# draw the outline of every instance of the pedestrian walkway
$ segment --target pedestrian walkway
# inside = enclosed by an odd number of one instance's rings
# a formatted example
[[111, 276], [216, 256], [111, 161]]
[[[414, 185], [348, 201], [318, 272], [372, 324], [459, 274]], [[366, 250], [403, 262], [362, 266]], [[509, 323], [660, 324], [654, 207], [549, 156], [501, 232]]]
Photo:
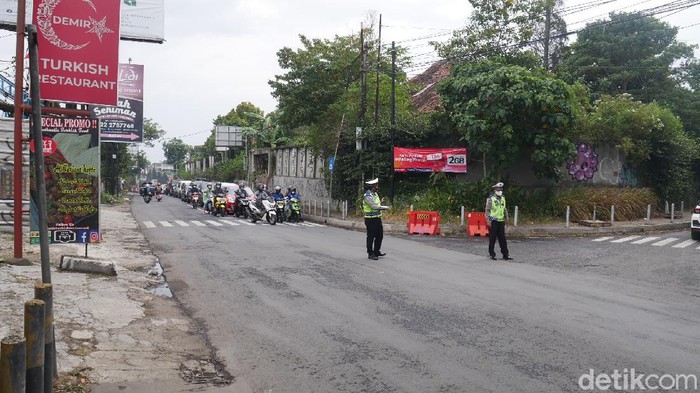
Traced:
[[626, 243], [636, 245], [642, 245], [659, 247], [668, 246], [681, 249], [691, 247], [700, 250], [700, 241], [684, 238], [671, 237], [663, 239], [658, 236], [628, 236], [624, 237], [606, 236], [592, 239], [593, 242], [605, 242], [621, 244]]
[[[215, 227], [238, 226], [244, 226], [269, 225], [266, 221], [262, 220], [257, 223], [253, 223], [248, 220], [229, 218], [223, 218], [225, 219], [199, 220], [193, 220], [185, 221], [181, 220], [165, 221], [140, 221], [142, 227], [146, 229], [161, 228], [188, 227]], [[311, 222], [278, 222], [276, 226], [303, 227], [322, 228], [328, 225]]]

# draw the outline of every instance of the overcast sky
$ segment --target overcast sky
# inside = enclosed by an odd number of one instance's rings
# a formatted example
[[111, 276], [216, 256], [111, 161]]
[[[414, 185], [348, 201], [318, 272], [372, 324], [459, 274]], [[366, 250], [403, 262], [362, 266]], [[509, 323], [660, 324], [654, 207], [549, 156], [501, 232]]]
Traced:
[[[144, 116], [158, 123], [166, 132], [166, 138], [179, 138], [189, 145], [201, 145], [210, 134], [212, 122], [217, 116], [226, 114], [241, 102], [249, 101], [269, 114], [277, 106], [267, 82], [281, 72], [277, 64], [276, 52], [286, 46], [296, 49], [300, 46], [298, 35], [302, 34], [310, 38], [332, 39], [335, 35], [346, 35], [358, 32], [361, 24], [371, 12], [382, 15], [382, 43], [394, 42], [409, 48], [417, 64], [424, 64], [436, 58], [427, 44], [428, 40], [446, 40], [451, 30], [465, 26], [471, 11], [467, 0], [362, 0], [342, 1], [314, 0], [165, 0], [165, 44], [153, 44], [122, 41], [120, 47], [120, 63], [143, 64], [145, 69]], [[592, 20], [604, 18], [608, 12], [615, 10], [629, 12], [674, 2], [670, 0], [633, 1], [629, 0], [565, 0], [564, 7], [581, 6], [587, 10], [565, 15], [570, 31], [579, 29]], [[700, 44], [700, 25], [696, 16], [700, 13], [700, 5], [668, 16], [659, 15], [665, 21], [680, 28], [679, 39], [690, 44]], [[5, 68], [14, 55], [14, 36], [9, 32], [0, 30], [0, 67]], [[146, 150], [150, 161], [158, 162], [164, 159], [160, 141], [155, 148]], [[419, 69], [410, 71], [415, 74]]]

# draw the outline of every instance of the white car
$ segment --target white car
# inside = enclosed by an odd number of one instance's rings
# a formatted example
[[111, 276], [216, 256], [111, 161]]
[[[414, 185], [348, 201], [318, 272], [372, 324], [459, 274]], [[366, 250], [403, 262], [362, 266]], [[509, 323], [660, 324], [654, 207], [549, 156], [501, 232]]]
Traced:
[[691, 238], [694, 240], [700, 240], [700, 203], [692, 210], [691, 221]]

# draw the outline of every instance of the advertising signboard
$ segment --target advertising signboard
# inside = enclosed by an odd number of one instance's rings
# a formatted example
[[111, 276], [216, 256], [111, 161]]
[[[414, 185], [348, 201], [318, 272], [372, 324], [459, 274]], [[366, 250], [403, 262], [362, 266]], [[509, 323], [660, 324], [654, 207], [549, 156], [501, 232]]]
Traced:
[[91, 106], [92, 116], [100, 119], [100, 137], [103, 142], [114, 142], [137, 143], [143, 142], [143, 89], [144, 83], [143, 79], [144, 71], [143, 65], [129, 64], [120, 64], [118, 91], [118, 101], [116, 106], [107, 106], [97, 105]]
[[[120, 31], [121, 39], [159, 43], [164, 43], [164, 0], [123, 0], [121, 7], [121, 16]], [[17, 0], [0, 0], [0, 28], [15, 30], [17, 19]], [[26, 24], [32, 24], [33, 18], [33, 0], [26, 0]], [[88, 0], [82, 0], [86, 3], [96, 2]]]
[[37, 37], [39, 49], [39, 81], [42, 99], [47, 100], [93, 104], [117, 105], [117, 83], [119, 71], [118, 55], [119, 37], [120, 0], [78, 1], [34, 0], [34, 14], [38, 32]]
[[[41, 117], [43, 140], [39, 146], [43, 151], [44, 156], [49, 243], [92, 243], [99, 242], [99, 175], [100, 163], [99, 140], [99, 121], [94, 119], [71, 117]], [[39, 244], [39, 222], [37, 200], [36, 180], [32, 179], [30, 188], [30, 243]], [[33, 153], [30, 162], [32, 178], [35, 177]], [[38, 144], [33, 140], [30, 144], [30, 152], [34, 152]]]
[[408, 148], [394, 147], [394, 172], [442, 172], [467, 173], [467, 148]]

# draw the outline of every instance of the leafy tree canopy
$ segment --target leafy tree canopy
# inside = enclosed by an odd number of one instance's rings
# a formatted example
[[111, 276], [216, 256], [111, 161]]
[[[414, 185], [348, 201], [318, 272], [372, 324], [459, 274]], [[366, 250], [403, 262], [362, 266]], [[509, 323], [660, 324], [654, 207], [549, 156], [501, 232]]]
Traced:
[[165, 134], [165, 130], [162, 129], [159, 124], [153, 121], [152, 119], [146, 118], [143, 124], [143, 139], [145, 144], [150, 147], [155, 147], [154, 142], [162, 138]]
[[449, 60], [468, 61], [477, 61], [495, 57], [507, 58], [510, 62], [533, 62], [534, 56], [523, 53], [523, 48], [527, 47], [532, 39], [538, 24], [542, 22], [549, 0], [521, 0], [517, 1], [469, 0], [474, 10], [466, 27], [453, 33], [453, 37], [447, 43], [433, 43], [441, 57]]
[[178, 167], [181, 165], [190, 149], [180, 138], [174, 138], [167, 141], [163, 142], [163, 146], [164, 154], [167, 163], [175, 165]]
[[693, 187], [693, 175], [692, 166], [700, 157], [697, 140], [693, 139], [684, 133], [681, 122], [670, 110], [655, 103], [646, 104], [632, 99], [630, 95], [604, 96], [597, 101], [591, 111], [581, 116], [578, 128], [582, 139], [595, 145], [608, 144], [618, 147], [624, 155], [629, 166], [634, 169], [642, 185], [652, 187], [660, 197], [667, 198], [689, 196]]
[[693, 47], [676, 41], [677, 29], [655, 18], [637, 13], [610, 13], [610, 21], [604, 20], [594, 22], [578, 33], [577, 41], [572, 44], [564, 60], [565, 66], [563, 70], [569, 80], [580, 80], [586, 83], [594, 94], [608, 94], [612, 95], [627, 93], [644, 102], [651, 102], [677, 85], [673, 65], [693, 59]]
[[444, 107], [462, 136], [472, 149], [484, 153], [495, 161], [496, 169], [508, 168], [520, 152], [529, 152], [535, 174], [541, 178], [560, 179], [559, 169], [572, 154], [574, 146], [570, 139], [569, 131], [572, 126], [577, 105], [570, 86], [541, 69], [530, 70], [520, 66], [507, 65], [502, 62], [493, 60], [474, 63], [461, 63], [454, 66], [450, 77], [441, 82], [438, 87]]
[[358, 35], [336, 36], [334, 40], [320, 39], [310, 39], [300, 34], [303, 48], [296, 51], [288, 47], [283, 48], [277, 52], [279, 66], [286, 72], [281, 75], [276, 75], [274, 80], [268, 82], [273, 89], [272, 96], [278, 99], [279, 119], [280, 124], [291, 129], [301, 126], [315, 123], [322, 115], [360, 75], [360, 41]]

